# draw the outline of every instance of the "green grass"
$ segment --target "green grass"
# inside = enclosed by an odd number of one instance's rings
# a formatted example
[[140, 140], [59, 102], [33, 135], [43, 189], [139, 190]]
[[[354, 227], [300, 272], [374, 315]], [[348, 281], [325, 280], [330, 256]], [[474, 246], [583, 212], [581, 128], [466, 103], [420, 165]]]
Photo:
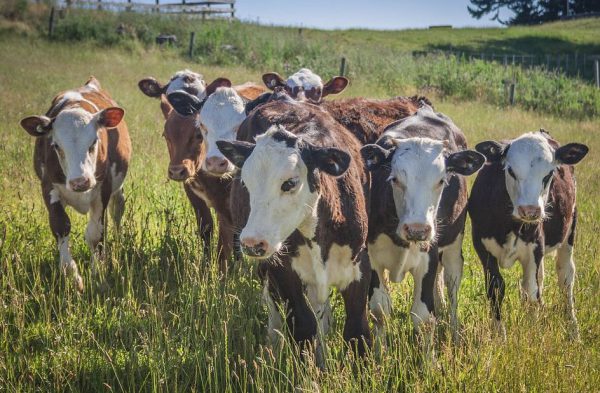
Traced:
[[[321, 373], [309, 362], [302, 362], [291, 344], [278, 351], [266, 346], [266, 311], [260, 303], [260, 285], [251, 262], [240, 264], [226, 282], [218, 279], [215, 266], [194, 237], [194, 217], [180, 185], [166, 181], [167, 153], [161, 134], [163, 121], [157, 101], [145, 97], [137, 88], [138, 79], [151, 75], [164, 80], [177, 70], [188, 67], [204, 73], [208, 79], [226, 74], [236, 83], [260, 79], [261, 70], [233, 65], [225, 67], [187, 62], [176, 53], [138, 47], [103, 47], [93, 43], [50, 43], [43, 40], [5, 35], [0, 40], [0, 291], [0, 391], [294, 391], [512, 391], [596, 391], [600, 385], [600, 323], [600, 273], [597, 235], [600, 231], [600, 208], [597, 197], [600, 187], [598, 119], [577, 120], [513, 108], [490, 105], [478, 96], [434, 100], [437, 108], [452, 117], [465, 132], [471, 145], [485, 139], [500, 139], [544, 127], [562, 142], [577, 141], [590, 145], [590, 154], [578, 167], [578, 195], [580, 218], [575, 253], [578, 268], [575, 294], [583, 343], [571, 343], [567, 340], [552, 258], [547, 259], [545, 306], [537, 315], [525, 311], [518, 298], [519, 267], [507, 273], [507, 299], [504, 306], [508, 335], [506, 344], [491, 336], [482, 270], [468, 238], [464, 245], [466, 263], [458, 310], [465, 330], [463, 345], [452, 346], [445, 320], [440, 321], [437, 342], [439, 368], [422, 367], [419, 351], [411, 341], [410, 304], [411, 281], [393, 287], [394, 311], [390, 322], [387, 351], [368, 357], [363, 364], [354, 363], [342, 340], [343, 302], [336, 295], [333, 304], [337, 321], [327, 339], [327, 372]], [[126, 117], [133, 141], [133, 160], [125, 188], [127, 205], [123, 228], [118, 236], [108, 227], [102, 280], [94, 283], [89, 271], [89, 254], [83, 238], [85, 218], [72, 211], [72, 251], [83, 272], [86, 286], [83, 296], [76, 293], [60, 275], [58, 257], [31, 161], [34, 140], [17, 125], [21, 117], [45, 112], [54, 93], [80, 85], [93, 73], [127, 111]], [[361, 95], [379, 97], [420, 93], [416, 85], [388, 86], [357, 78], [344, 96]]]

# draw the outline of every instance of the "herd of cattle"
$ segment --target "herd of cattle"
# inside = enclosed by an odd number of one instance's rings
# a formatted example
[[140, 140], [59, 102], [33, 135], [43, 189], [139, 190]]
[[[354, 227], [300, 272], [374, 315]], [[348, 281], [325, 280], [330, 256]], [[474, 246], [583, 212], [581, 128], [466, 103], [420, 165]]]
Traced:
[[[588, 147], [574, 142], [562, 146], [544, 130], [526, 133], [513, 140], [480, 142], [473, 151], [467, 148], [466, 137], [450, 118], [436, 111], [425, 97], [397, 97], [385, 100], [363, 99], [322, 100], [328, 95], [339, 93], [349, 84], [345, 77], [335, 77], [325, 84], [314, 72], [304, 68], [286, 79], [273, 72], [262, 76], [267, 89], [252, 83], [234, 86], [224, 77], [207, 84], [201, 75], [187, 70], [176, 73], [166, 85], [148, 77], [137, 84], [145, 95], [158, 98], [165, 119], [164, 132], [170, 159], [167, 177], [182, 183], [196, 216], [202, 244], [210, 244], [214, 226], [210, 208], [214, 209], [218, 222], [219, 269], [225, 273], [231, 260], [240, 260], [240, 252], [260, 261], [258, 273], [265, 286], [263, 294], [269, 311], [269, 336], [275, 340], [286, 322], [296, 342], [316, 342], [317, 363], [324, 365], [321, 338], [327, 331], [331, 320], [330, 287], [338, 287], [345, 304], [344, 338], [362, 355], [372, 342], [368, 316], [373, 319], [376, 337], [385, 335], [385, 318], [392, 312], [387, 282], [400, 282], [409, 271], [415, 280], [411, 319], [417, 332], [432, 332], [436, 317], [446, 308], [442, 287], [447, 287], [451, 332], [456, 339], [459, 334], [458, 295], [464, 263], [462, 247], [467, 210], [471, 218], [473, 242], [485, 273], [487, 294], [492, 306], [492, 320], [500, 335], [506, 334], [500, 317], [505, 287], [499, 268], [510, 268], [517, 259], [523, 265], [522, 297], [529, 302], [542, 302], [544, 255], [557, 250], [558, 283], [564, 295], [570, 335], [579, 337], [572, 290], [575, 273], [573, 246], [577, 219], [574, 166], [587, 154]], [[70, 220], [64, 209], [67, 205], [90, 216], [84, 237], [91, 251], [91, 267], [95, 270], [95, 254], [102, 236], [107, 206], [117, 226], [124, 210], [123, 185], [132, 151], [123, 111], [92, 76], [83, 87], [56, 95], [46, 115], [23, 118], [20, 125], [35, 138], [34, 164], [60, 255], [61, 267], [81, 291], [84, 283], [69, 250]], [[478, 173], [468, 197], [466, 176]]]

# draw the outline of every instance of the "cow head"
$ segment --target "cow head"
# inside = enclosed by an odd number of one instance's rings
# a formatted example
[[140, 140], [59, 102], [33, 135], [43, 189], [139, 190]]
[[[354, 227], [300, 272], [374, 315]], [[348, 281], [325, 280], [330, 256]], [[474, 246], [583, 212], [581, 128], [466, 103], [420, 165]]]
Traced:
[[523, 135], [509, 143], [501, 143], [494, 141], [487, 141], [479, 143], [476, 147], [477, 151], [483, 153], [489, 162], [501, 162], [505, 173], [505, 184], [513, 207], [512, 216], [517, 220], [527, 223], [536, 223], [542, 221], [546, 218], [545, 208], [548, 198], [549, 191], [556, 168], [561, 164], [574, 165], [584, 158], [588, 151], [588, 146], [577, 143], [570, 143], [555, 149], [550, 143], [548, 134], [544, 132], [531, 132]]
[[321, 102], [322, 98], [330, 94], [336, 94], [340, 93], [345, 89], [349, 82], [347, 78], [340, 76], [334, 77], [324, 84], [319, 76], [307, 68], [303, 68], [285, 80], [278, 74], [274, 72], [263, 74], [263, 81], [268, 88], [273, 90], [277, 87], [283, 87], [293, 99], [300, 101], [308, 101], [313, 103], [317, 103]]
[[62, 111], [54, 118], [43, 116], [31, 116], [21, 120], [21, 126], [31, 135], [37, 137], [48, 136], [52, 147], [56, 154], [61, 167], [66, 177], [66, 188], [73, 191], [84, 192], [93, 188], [96, 184], [96, 168], [98, 160], [106, 156], [106, 147], [100, 143], [100, 132], [104, 129], [118, 126], [124, 115], [124, 110], [117, 107], [109, 107], [93, 115], [80, 108], [70, 108]]
[[297, 229], [311, 238], [317, 213], [317, 204], [320, 194], [319, 172], [332, 176], [340, 176], [346, 171], [350, 163], [350, 156], [342, 150], [330, 147], [317, 147], [299, 138], [279, 126], [272, 126], [266, 133], [256, 137], [256, 144], [238, 141], [218, 141], [217, 145], [221, 151], [233, 164], [242, 169], [241, 178], [249, 194], [250, 204], [250, 214], [246, 225], [241, 232], [240, 239], [243, 252], [252, 257], [267, 258], [280, 251], [286, 239]]
[[448, 154], [445, 142], [426, 138], [418, 138], [397, 139], [385, 136], [376, 144], [366, 145], [360, 150], [369, 170], [375, 170], [384, 166], [389, 168], [390, 174], [387, 180], [391, 185], [398, 222], [397, 235], [402, 239], [409, 242], [421, 242], [428, 243], [434, 241], [436, 237], [436, 218], [442, 192], [450, 177], [455, 174], [470, 175], [479, 170], [485, 161], [484, 156], [476, 151], [466, 150]]
[[169, 94], [175, 91], [182, 90], [197, 97], [197, 98], [202, 99], [206, 97], [206, 91], [207, 87], [202, 75], [188, 70], [184, 70], [176, 72], [167, 84], [163, 84], [151, 77], [143, 79], [138, 82], [138, 86], [143, 93], [150, 97], [159, 98], [164, 94]]
[[205, 156], [205, 150], [203, 146], [203, 136], [199, 128], [196, 127], [194, 118], [179, 115], [172, 107], [164, 95], [161, 98], [161, 107], [165, 120], [163, 135], [166, 141], [170, 160], [168, 170], [168, 176], [171, 180], [180, 181], [184, 181], [191, 177], [193, 177], [200, 168]]

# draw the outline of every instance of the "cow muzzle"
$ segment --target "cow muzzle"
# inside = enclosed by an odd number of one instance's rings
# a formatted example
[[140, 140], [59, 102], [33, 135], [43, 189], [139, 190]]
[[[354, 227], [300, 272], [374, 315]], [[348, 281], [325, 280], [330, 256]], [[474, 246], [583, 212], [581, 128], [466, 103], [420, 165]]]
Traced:
[[517, 207], [519, 218], [523, 221], [530, 222], [534, 222], [539, 221], [542, 217], [542, 213], [541, 208], [537, 205], [522, 205]]
[[412, 223], [408, 224], [402, 224], [402, 234], [404, 238], [408, 241], [426, 241], [430, 240], [431, 235], [432, 231], [432, 227], [428, 224], [416, 223]]
[[267, 252], [270, 248], [267, 240], [251, 237], [240, 238], [241, 248], [243, 253], [247, 255], [252, 257], [263, 258], [268, 257]]
[[208, 157], [205, 161], [205, 167], [207, 172], [214, 175], [220, 176], [228, 172], [229, 168], [229, 162], [226, 158], [213, 156], [214, 157]]
[[169, 179], [176, 181], [183, 181], [190, 177], [190, 171], [187, 166], [183, 165], [170, 165], [168, 169], [168, 175]]
[[69, 182], [69, 186], [72, 191], [79, 192], [83, 192], [88, 191], [91, 187], [92, 184], [90, 179], [87, 177], [79, 177], [68, 181]]

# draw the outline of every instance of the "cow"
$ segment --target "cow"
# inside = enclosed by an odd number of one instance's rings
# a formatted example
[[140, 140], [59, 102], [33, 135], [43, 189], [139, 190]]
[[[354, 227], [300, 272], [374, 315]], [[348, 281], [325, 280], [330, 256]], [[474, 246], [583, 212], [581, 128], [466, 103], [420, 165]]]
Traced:
[[463, 270], [462, 242], [466, 217], [467, 195], [466, 178], [481, 168], [485, 160], [484, 155], [472, 150], [466, 150], [456, 141], [465, 141], [464, 133], [449, 118], [423, 103], [414, 115], [388, 125], [378, 143], [364, 146], [361, 151], [367, 167], [372, 173], [371, 203], [369, 221], [368, 246], [370, 260], [373, 268], [369, 306], [375, 321], [376, 335], [383, 338], [385, 331], [384, 323], [392, 308], [384, 278], [387, 270], [390, 282], [401, 282], [409, 271], [414, 279], [413, 302], [410, 315], [416, 332], [433, 332], [432, 326], [435, 322], [435, 315], [439, 313], [443, 298], [438, 279], [442, 276], [449, 293], [451, 327], [454, 338], [458, 338], [457, 298]]
[[364, 354], [371, 341], [366, 309], [371, 270], [365, 244], [367, 233], [367, 207], [369, 176], [361, 162], [359, 142], [343, 127], [324, 111], [315, 105], [295, 102], [290, 99], [271, 102], [256, 108], [242, 124], [238, 133], [238, 141], [217, 141], [218, 148], [240, 171], [233, 185], [231, 199], [234, 218], [241, 229], [240, 241], [243, 254], [260, 260], [259, 273], [265, 281], [264, 295], [269, 311], [269, 337], [276, 338], [284, 323], [279, 314], [277, 304], [285, 309], [286, 321], [295, 340], [300, 343], [311, 342], [318, 333], [316, 352], [317, 365], [324, 367], [324, 361], [320, 335], [327, 332], [329, 321], [329, 288], [334, 285], [340, 290], [344, 300], [346, 312], [344, 337], [359, 354]]
[[91, 265], [95, 272], [95, 252], [102, 238], [105, 225], [105, 210], [109, 207], [112, 218], [118, 228], [124, 211], [125, 201], [122, 188], [131, 154], [131, 146], [127, 125], [123, 120], [124, 112], [102, 87], [96, 78], [90, 77], [83, 87], [59, 93], [52, 101], [50, 108], [45, 115], [25, 117], [19, 124], [30, 134], [35, 137], [34, 162], [35, 172], [41, 183], [42, 196], [48, 211], [50, 227], [55, 237], [60, 255], [60, 266], [65, 275], [72, 278], [77, 289], [83, 292], [84, 284], [77, 265], [71, 255], [69, 247], [70, 221], [64, 206], [70, 206], [81, 214], [90, 213], [85, 233], [85, 240], [91, 252]]
[[[227, 270], [227, 263], [233, 252], [233, 234], [231, 213], [229, 206], [230, 179], [218, 176], [206, 166], [207, 150], [207, 140], [203, 129], [199, 127], [197, 117], [189, 116], [189, 111], [182, 115], [175, 111], [165, 95], [172, 91], [175, 95], [184, 93], [195, 97], [196, 102], [203, 102], [219, 89], [231, 87], [231, 82], [225, 78], [217, 78], [208, 85], [203, 81], [196, 80], [202, 77], [189, 71], [181, 71], [176, 73], [167, 85], [160, 84], [153, 78], [142, 79], [138, 84], [143, 93], [151, 97], [159, 97], [161, 101], [160, 106], [165, 120], [163, 136], [166, 140], [170, 159], [168, 170], [169, 179], [182, 182], [185, 191], [195, 213], [199, 232], [206, 252], [208, 252], [211, 242], [214, 225], [210, 209], [214, 209], [219, 222], [218, 247], [219, 271], [224, 274]], [[262, 92], [265, 88], [249, 83], [232, 88], [250, 100]], [[191, 74], [196, 75], [196, 79], [191, 79]], [[200, 93], [199, 87], [205, 87]]]
[[577, 218], [574, 166], [586, 156], [589, 147], [578, 143], [569, 143], [562, 146], [545, 131], [524, 133], [516, 139], [501, 142], [487, 141], [478, 144], [475, 148], [486, 156], [487, 164], [476, 177], [469, 200], [469, 213], [471, 220], [474, 247], [482, 263], [486, 281], [487, 296], [492, 306], [492, 323], [497, 333], [505, 340], [506, 330], [501, 318], [501, 307], [505, 292], [505, 284], [499, 268], [509, 269], [518, 259], [522, 266], [521, 294], [524, 301], [534, 304], [542, 304], [544, 269], [544, 256], [557, 250], [556, 266], [559, 286], [565, 297], [570, 336], [575, 339], [579, 338], [578, 326], [575, 311], [573, 289], [575, 274], [573, 251]]

